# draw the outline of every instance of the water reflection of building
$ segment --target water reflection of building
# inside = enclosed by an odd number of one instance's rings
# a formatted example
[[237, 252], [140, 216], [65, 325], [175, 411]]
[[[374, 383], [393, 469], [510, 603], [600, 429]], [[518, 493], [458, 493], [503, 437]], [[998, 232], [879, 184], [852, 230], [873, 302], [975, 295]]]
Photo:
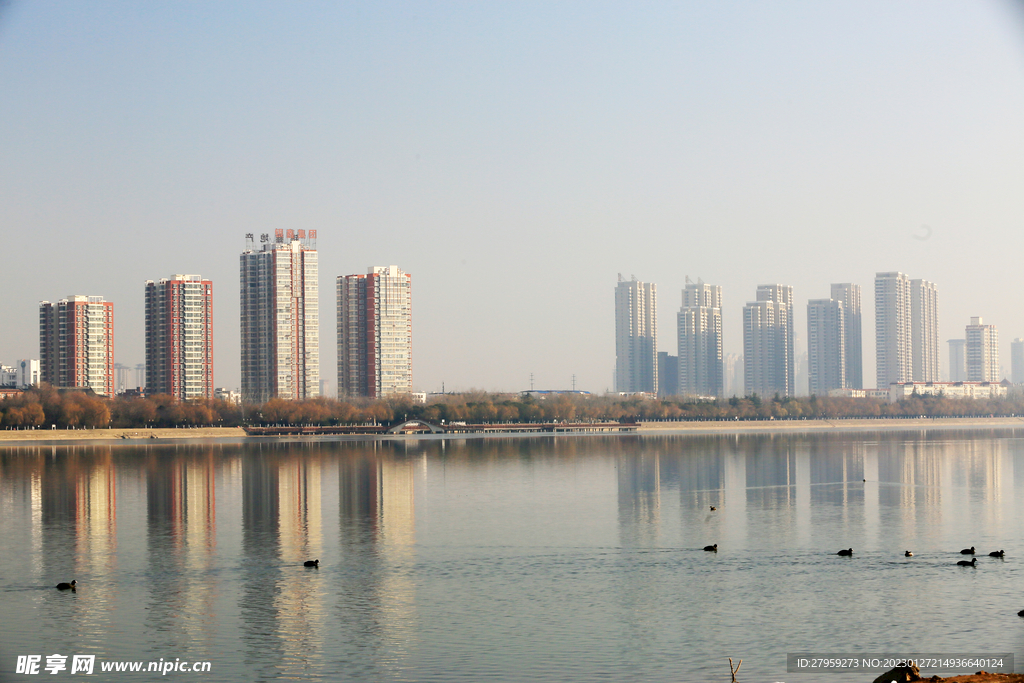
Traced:
[[277, 478], [278, 496], [279, 529], [282, 555], [286, 560], [297, 562], [319, 557], [323, 552], [321, 485], [321, 460], [305, 457], [286, 458], [280, 464]]
[[[326, 596], [334, 595], [334, 590], [324, 591], [322, 570], [308, 570], [301, 565], [306, 560], [319, 559], [330, 572], [342, 559], [326, 557], [323, 539], [323, 463], [319, 445], [306, 443], [271, 446], [248, 453], [242, 460], [242, 545], [244, 586], [239, 604], [246, 630], [243, 639], [246, 648], [258, 661], [277, 661], [274, 676], [298, 677], [321, 665], [325, 647]], [[303, 572], [311, 574], [302, 580], [295, 580]]]
[[149, 592], [149, 601], [146, 618], [157, 628], [168, 633], [171, 641], [197, 642], [210, 636], [206, 621], [215, 611], [216, 586], [206, 581], [188, 582], [189, 576], [206, 574], [215, 564], [216, 526], [216, 468], [212, 449], [203, 449], [196, 453], [167, 452], [161, 449], [146, 449], [146, 526], [149, 569], [155, 575], [166, 575], [169, 567], [174, 569], [169, 575], [175, 578], [155, 582]]
[[660, 518], [660, 460], [659, 453], [642, 450], [636, 452], [619, 455], [617, 459], [618, 485], [618, 505], [620, 540], [623, 547], [649, 547], [657, 544]]
[[75, 558], [74, 568], [66, 567], [61, 559], [60, 571], [100, 576], [112, 570], [117, 542], [116, 481], [110, 448], [91, 449], [88, 455], [73, 448], [51, 451], [50, 457], [42, 456], [41, 471], [31, 486], [33, 517], [38, 522], [39, 546], [45, 563], [52, 558]]
[[[363, 625], [347, 637], [367, 640], [365, 647], [381, 650], [387, 656], [379, 657], [380, 666], [388, 669], [400, 667], [408, 652], [408, 644], [416, 630], [415, 589], [412, 566], [415, 561], [415, 516], [414, 497], [415, 459], [392, 453], [388, 445], [375, 444], [365, 451], [339, 459], [339, 506], [342, 553], [348, 570], [341, 586], [341, 608], [353, 622]], [[389, 678], [387, 671], [380, 671], [378, 677]], [[374, 607], [367, 611], [367, 601]]]
[[80, 557], [87, 558], [89, 574], [112, 571], [116, 559], [117, 535], [116, 477], [110, 449], [103, 449], [76, 481], [77, 527], [77, 535]]
[[399, 550], [411, 547], [415, 541], [414, 478], [412, 459], [396, 458], [388, 453], [382, 453], [377, 456], [360, 456], [340, 460], [340, 510], [343, 534], [349, 535], [347, 541], [355, 540], [349, 534], [355, 532], [361, 535], [369, 533], [376, 544]]

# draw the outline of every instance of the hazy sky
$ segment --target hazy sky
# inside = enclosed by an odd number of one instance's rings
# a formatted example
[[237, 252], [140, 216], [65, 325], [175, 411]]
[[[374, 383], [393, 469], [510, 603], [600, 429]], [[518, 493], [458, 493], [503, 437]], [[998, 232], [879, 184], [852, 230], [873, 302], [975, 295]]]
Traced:
[[614, 368], [614, 289], [618, 273], [658, 284], [660, 349], [676, 353], [675, 323], [685, 276], [723, 286], [726, 352], [741, 352], [741, 308], [764, 282], [795, 286], [798, 352], [805, 348], [807, 299], [828, 297], [830, 282], [856, 282], [864, 287], [865, 384], [874, 385], [874, 272], [897, 270], [938, 283], [944, 372], [946, 345], [977, 314], [998, 326], [1006, 369], [1011, 338], [1024, 336], [1024, 11], [1012, 2], [433, 2], [13, 2], [0, 5], [0, 218], [5, 249], [0, 276], [0, 363], [38, 356], [38, 302], [75, 294], [102, 295], [115, 304], [115, 362], [144, 363], [144, 281], [193, 272], [213, 280], [215, 297], [215, 384], [239, 386], [238, 261], [245, 235], [289, 228], [318, 230], [321, 295], [321, 374], [336, 391], [335, 277], [393, 263], [413, 275], [414, 386], [419, 390], [466, 389], [513, 390], [547, 388], [611, 389]]

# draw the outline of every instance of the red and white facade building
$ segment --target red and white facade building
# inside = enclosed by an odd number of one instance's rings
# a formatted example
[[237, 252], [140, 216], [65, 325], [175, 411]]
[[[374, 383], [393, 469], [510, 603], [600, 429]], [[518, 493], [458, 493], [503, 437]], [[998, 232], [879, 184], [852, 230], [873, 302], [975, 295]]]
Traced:
[[98, 296], [75, 295], [54, 303], [46, 301], [40, 302], [40, 351], [41, 381], [59, 388], [89, 388], [99, 395], [114, 396], [113, 326], [114, 322], [113, 304]]
[[412, 392], [411, 291], [411, 275], [393, 265], [385, 267], [372, 267], [364, 274], [337, 277], [338, 373], [338, 393], [341, 398], [365, 397], [374, 398]]
[[214, 397], [213, 360], [213, 303], [212, 282], [197, 275], [178, 275], [170, 278], [146, 282], [145, 306], [146, 324], [146, 395], [167, 394], [181, 400]]

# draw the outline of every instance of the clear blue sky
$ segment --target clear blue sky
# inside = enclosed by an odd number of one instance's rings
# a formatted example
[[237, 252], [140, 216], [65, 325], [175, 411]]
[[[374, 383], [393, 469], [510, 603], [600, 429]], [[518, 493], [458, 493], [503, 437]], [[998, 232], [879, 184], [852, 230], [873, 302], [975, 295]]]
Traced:
[[1012, 2], [522, 2], [496, 3], [14, 2], [0, 5], [0, 216], [5, 246], [0, 278], [0, 363], [38, 356], [38, 302], [78, 294], [102, 295], [116, 304], [116, 363], [144, 362], [143, 282], [180, 273], [198, 273], [215, 281], [215, 384], [238, 387], [238, 259], [246, 234], [286, 228], [318, 230], [321, 276], [321, 374], [336, 387], [335, 276], [393, 263], [413, 274], [414, 382], [418, 389], [523, 390], [534, 372], [537, 388], [568, 388], [575, 373], [579, 389], [610, 389], [614, 366], [613, 292], [618, 272], [658, 283], [660, 348], [675, 353], [675, 319], [685, 275], [724, 287], [726, 352], [741, 351], [741, 308], [762, 282], [792, 284], [797, 298], [798, 350], [804, 346], [806, 299], [828, 297], [830, 282], [856, 281], [865, 289], [865, 382], [874, 379], [873, 277], [876, 271], [898, 270], [939, 284], [941, 339], [962, 336], [971, 315], [998, 325], [1006, 367], [1010, 339], [1024, 335], [1024, 11]]

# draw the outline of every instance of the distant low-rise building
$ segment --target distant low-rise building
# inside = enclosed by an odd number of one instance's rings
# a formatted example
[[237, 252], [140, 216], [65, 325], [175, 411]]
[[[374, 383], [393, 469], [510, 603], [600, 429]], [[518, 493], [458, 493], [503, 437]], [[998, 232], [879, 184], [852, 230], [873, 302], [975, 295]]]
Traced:
[[522, 393], [522, 395], [540, 399], [544, 399], [551, 396], [566, 395], [587, 396], [591, 396], [591, 392], [579, 390], [530, 390]]
[[996, 382], [907, 382], [890, 384], [888, 400], [892, 403], [914, 396], [943, 396], [949, 398], [958, 398], [987, 399], [1007, 396], [1007, 386]]
[[223, 387], [214, 389], [214, 397], [220, 400], [224, 400], [236, 405], [240, 405], [241, 401], [241, 392], [235, 391]]
[[41, 380], [41, 368], [39, 359], [22, 359], [17, 362], [16, 367], [18, 371], [18, 375], [17, 386], [24, 388], [35, 386], [39, 384]]
[[16, 367], [4, 365], [0, 364], [0, 387], [10, 388], [17, 387], [18, 375]]
[[868, 396], [868, 390], [851, 388], [836, 388], [828, 390], [828, 396], [831, 397], [859, 398], [864, 398]]

